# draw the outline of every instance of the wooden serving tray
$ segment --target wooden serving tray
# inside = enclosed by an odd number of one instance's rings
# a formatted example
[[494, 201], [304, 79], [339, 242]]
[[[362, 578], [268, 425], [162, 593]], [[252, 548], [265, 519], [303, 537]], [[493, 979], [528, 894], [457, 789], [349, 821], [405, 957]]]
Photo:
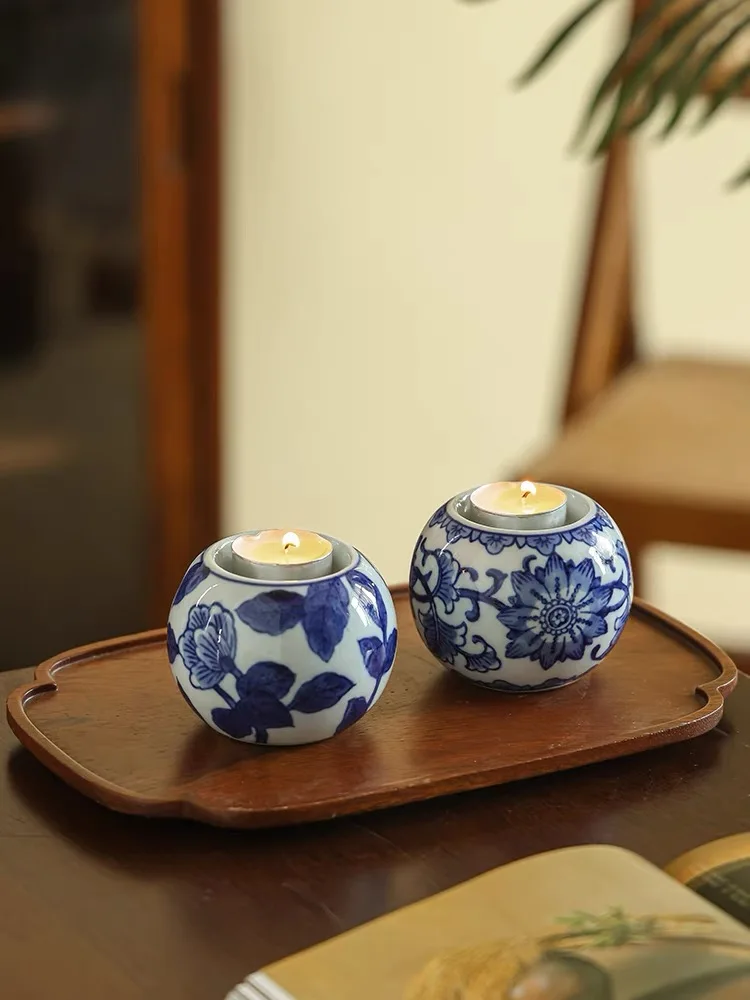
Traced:
[[707, 639], [638, 600], [618, 645], [600, 666], [573, 686], [539, 694], [511, 695], [483, 690], [445, 671], [429, 655], [416, 634], [404, 589], [394, 592], [399, 620], [399, 648], [390, 683], [376, 707], [358, 725], [326, 742], [301, 747], [263, 748], [231, 741], [202, 724], [183, 701], [170, 673], [163, 630], [125, 637], [76, 649], [39, 666], [33, 684], [12, 692], [7, 705], [9, 724], [25, 748], [70, 785], [112, 809], [145, 815], [189, 817], [217, 825], [248, 828], [319, 820], [501, 783], [628, 754], [701, 735], [716, 725], [722, 715], [724, 697], [736, 684], [737, 670], [727, 655]]

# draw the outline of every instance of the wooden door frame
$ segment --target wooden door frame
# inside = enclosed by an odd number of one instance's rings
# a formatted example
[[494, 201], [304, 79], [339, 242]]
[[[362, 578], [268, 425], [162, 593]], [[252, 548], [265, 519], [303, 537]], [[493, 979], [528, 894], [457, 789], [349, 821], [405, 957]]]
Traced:
[[148, 459], [150, 493], [149, 544], [149, 624], [164, 624], [172, 596], [189, 561], [220, 533], [219, 339], [220, 335], [220, 173], [221, 167], [220, 0], [137, 0], [140, 104], [140, 169], [142, 216], [142, 316], [145, 334]]

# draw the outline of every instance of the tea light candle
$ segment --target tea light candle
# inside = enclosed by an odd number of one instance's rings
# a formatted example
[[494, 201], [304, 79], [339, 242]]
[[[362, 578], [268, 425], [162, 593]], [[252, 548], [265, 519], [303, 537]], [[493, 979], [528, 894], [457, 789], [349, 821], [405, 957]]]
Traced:
[[288, 531], [281, 529], [270, 529], [238, 536], [232, 543], [234, 570], [244, 576], [266, 580], [300, 581], [324, 576], [332, 572], [333, 556], [333, 547], [328, 539], [311, 531], [302, 530]]
[[486, 484], [476, 489], [470, 494], [467, 517], [487, 526], [512, 530], [536, 530], [559, 527], [566, 522], [566, 495], [561, 489], [548, 484], [535, 484], [529, 481]]

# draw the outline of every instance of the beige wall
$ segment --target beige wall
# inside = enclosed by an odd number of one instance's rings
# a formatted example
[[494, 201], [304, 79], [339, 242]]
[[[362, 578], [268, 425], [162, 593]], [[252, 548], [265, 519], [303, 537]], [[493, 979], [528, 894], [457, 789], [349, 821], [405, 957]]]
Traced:
[[[413, 541], [426, 517], [447, 496], [513, 467], [553, 433], [568, 346], [594, 174], [582, 159], [565, 155], [585, 88], [608, 45], [614, 23], [601, 18], [541, 84], [515, 93], [509, 82], [544, 32], [571, 0], [505, 0], [472, 6], [452, 0], [225, 0], [225, 323], [223, 415], [225, 443], [224, 526], [227, 531], [272, 524], [305, 525], [342, 536], [364, 550], [393, 582], [405, 579]], [[725, 196], [720, 183], [750, 152], [750, 124], [736, 113], [704, 137], [650, 152], [644, 172], [644, 303], [649, 349], [750, 353], [746, 236], [750, 229], [750, 194]], [[722, 638], [744, 631], [750, 576], [747, 562], [702, 561], [672, 553], [654, 559], [654, 593], [663, 605]], [[716, 600], [728, 579], [736, 609]]]

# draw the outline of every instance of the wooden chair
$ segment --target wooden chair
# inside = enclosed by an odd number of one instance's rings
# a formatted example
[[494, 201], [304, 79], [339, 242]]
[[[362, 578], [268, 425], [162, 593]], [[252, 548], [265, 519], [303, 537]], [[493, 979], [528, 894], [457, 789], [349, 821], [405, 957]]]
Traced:
[[563, 426], [558, 440], [523, 471], [529, 478], [572, 486], [596, 498], [621, 525], [634, 561], [636, 588], [640, 586], [639, 565], [644, 549], [654, 542], [669, 542], [750, 551], [750, 365], [678, 358], [645, 359], [639, 354], [632, 305], [632, 252], [631, 187], [628, 140], [620, 138], [611, 149], [605, 168], [565, 404]]

